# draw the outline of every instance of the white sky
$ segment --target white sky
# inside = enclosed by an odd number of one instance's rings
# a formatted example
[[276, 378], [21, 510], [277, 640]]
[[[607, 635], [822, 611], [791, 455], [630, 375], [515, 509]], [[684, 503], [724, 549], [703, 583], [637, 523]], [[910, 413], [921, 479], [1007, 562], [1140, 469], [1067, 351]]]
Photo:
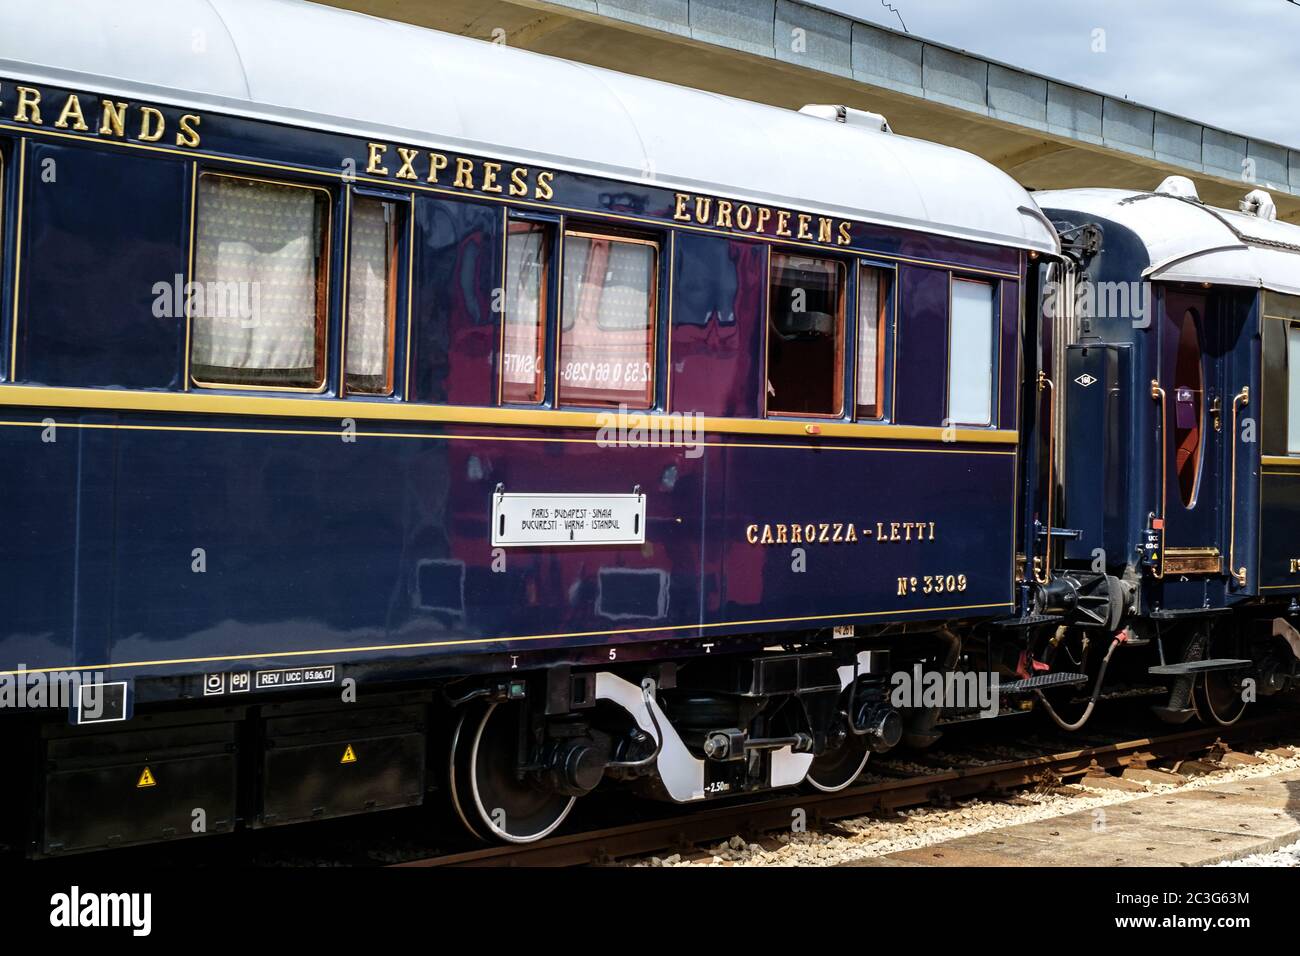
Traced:
[[[1283, 0], [811, 0], [815, 5], [900, 30], [899, 18], [884, 5], [891, 3], [913, 35], [1159, 109], [1234, 132], [1300, 148], [1300, 5]], [[1105, 52], [1093, 52], [1093, 30], [1105, 30]]]

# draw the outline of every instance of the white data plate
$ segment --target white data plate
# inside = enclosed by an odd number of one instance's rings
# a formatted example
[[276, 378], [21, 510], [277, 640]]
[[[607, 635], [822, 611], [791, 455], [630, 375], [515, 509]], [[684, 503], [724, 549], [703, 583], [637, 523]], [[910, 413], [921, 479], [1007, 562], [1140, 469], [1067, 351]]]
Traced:
[[645, 540], [645, 494], [544, 494], [498, 493], [492, 497], [492, 546], [541, 546], [642, 544]]

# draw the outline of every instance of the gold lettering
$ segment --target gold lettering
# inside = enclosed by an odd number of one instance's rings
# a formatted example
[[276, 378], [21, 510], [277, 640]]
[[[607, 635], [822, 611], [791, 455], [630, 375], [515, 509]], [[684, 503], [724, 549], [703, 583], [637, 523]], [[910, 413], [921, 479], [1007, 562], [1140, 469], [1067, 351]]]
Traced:
[[792, 235], [789, 227], [790, 213], [784, 210], [780, 210], [777, 215], [777, 227], [776, 231], [778, 236], [788, 237]]
[[200, 145], [200, 135], [197, 128], [201, 123], [201, 116], [194, 114], [185, 114], [180, 117], [179, 122], [180, 130], [176, 137], [176, 146], [195, 148]]
[[[793, 544], [797, 545], [855, 543], [859, 542], [859, 530], [853, 522], [820, 523], [795, 523], [757, 524], [747, 525], [745, 529], [745, 539], [750, 544], [773, 545]], [[922, 540], [927, 522], [898, 522], [891, 525], [893, 539], [886, 533], [884, 524], [878, 523], [880, 540], [904, 540], [904, 535], [909, 535], [908, 540]], [[869, 538], [873, 532], [864, 526], [861, 533]], [[916, 539], [910, 538], [910, 530], [916, 530]]]
[[799, 239], [810, 240], [813, 238], [809, 228], [811, 221], [811, 216], [806, 214], [799, 214], [797, 218], [798, 220], [798, 227], [797, 234]]
[[738, 228], [744, 231], [749, 231], [753, 222], [753, 209], [747, 204], [743, 204], [737, 209], [736, 218], [736, 223]]
[[385, 144], [370, 142], [368, 146], [368, 161], [366, 169], [367, 174], [383, 176], [388, 176], [389, 170], [382, 163], [384, 154], [389, 147]]
[[675, 206], [673, 218], [677, 221], [690, 221], [691, 216], [686, 207], [690, 200], [689, 194], [683, 193], [675, 193]]
[[830, 218], [824, 217], [819, 217], [818, 228], [818, 241], [824, 243], [828, 243], [832, 242], [832, 232], [833, 222]]
[[499, 163], [485, 161], [483, 165], [483, 183], [482, 188], [483, 192], [500, 193], [503, 191], [501, 186], [497, 182], [497, 177], [504, 167]]
[[732, 228], [732, 202], [725, 200], [719, 200], [717, 204], [717, 226], [721, 228]]
[[37, 124], [42, 124], [42, 119], [39, 107], [41, 96], [39, 91], [29, 87], [17, 86], [18, 99], [14, 121], [19, 122], [31, 122]]
[[552, 186], [552, 182], [554, 178], [554, 173], [549, 171], [543, 171], [538, 174], [535, 194], [535, 198], [543, 201], [553, 199], [554, 193]]
[[149, 107], [141, 107], [141, 124], [139, 138], [145, 142], [155, 142], [161, 139], [165, 131], [165, 120], [163, 114], [155, 108]]
[[705, 224], [709, 223], [711, 206], [712, 201], [710, 197], [696, 197], [695, 202], [695, 219], [698, 224]]
[[471, 190], [475, 188], [473, 179], [474, 169], [474, 165], [473, 161], [463, 157], [456, 160], [456, 173], [453, 185], [457, 188], [467, 188]]
[[418, 155], [418, 150], [399, 147], [397, 149], [401, 163], [399, 168], [395, 175], [397, 179], [415, 180], [418, 178], [413, 166], [414, 161]]
[[511, 171], [509, 190], [509, 195], [514, 196], [526, 196], [528, 192], [527, 176], [528, 177], [528, 168], [524, 167], [516, 167]]
[[931, 521], [929, 524], [929, 540], [931, 541], [935, 540], [935, 522]]
[[838, 245], [849, 245], [851, 241], [850, 223], [846, 222], [841, 222], [839, 228]]
[[438, 183], [438, 173], [442, 170], [446, 169], [449, 161], [446, 155], [440, 153], [430, 152], [430, 172], [426, 181], [430, 183]]
[[116, 102], [105, 99], [101, 101], [102, 111], [99, 131], [100, 135], [114, 135], [118, 137], [125, 137], [125, 119], [128, 108], [128, 104], [124, 102]]
[[55, 124], [56, 128], [65, 129], [69, 127], [69, 119], [76, 120], [72, 127], [76, 131], [87, 131], [88, 127], [84, 121], [84, 115], [78, 97], [74, 94], [70, 94]]
[[758, 233], [763, 233], [767, 222], [771, 217], [771, 210], [766, 207], [758, 207], [755, 228]]
[[893, 521], [890, 526], [890, 535], [889, 539], [891, 542], [900, 540], [899, 531], [899, 523]]

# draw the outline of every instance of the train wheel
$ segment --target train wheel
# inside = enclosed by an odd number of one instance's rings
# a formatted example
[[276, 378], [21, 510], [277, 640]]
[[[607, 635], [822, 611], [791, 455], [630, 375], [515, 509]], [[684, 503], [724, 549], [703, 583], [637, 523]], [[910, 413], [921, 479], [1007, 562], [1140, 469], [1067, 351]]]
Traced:
[[1243, 715], [1247, 706], [1241, 690], [1236, 684], [1235, 671], [1210, 671], [1203, 674], [1196, 684], [1196, 709], [1203, 722], [1223, 726], [1229, 726], [1236, 723]]
[[494, 839], [514, 843], [528, 843], [544, 838], [561, 825], [577, 798], [542, 788], [528, 773], [521, 777], [516, 771], [515, 762], [518, 745], [518, 705], [492, 703], [467, 706], [461, 715], [453, 734], [450, 758], [449, 789], [454, 809], [466, 828], [481, 839]]
[[[1247, 705], [1238, 682], [1240, 671], [1206, 671], [1195, 681], [1193, 698], [1197, 713], [1203, 723], [1222, 726], [1229, 726], [1236, 723], [1243, 715]], [[1246, 656], [1238, 653], [1241, 649], [1230, 632], [1219, 628], [1218, 633], [1210, 632], [1203, 656], [1207, 658], [1225, 658]]]
[[835, 792], [846, 788], [858, 778], [866, 766], [871, 753], [865, 737], [849, 735], [842, 746], [814, 758], [806, 777], [806, 782], [821, 792]]

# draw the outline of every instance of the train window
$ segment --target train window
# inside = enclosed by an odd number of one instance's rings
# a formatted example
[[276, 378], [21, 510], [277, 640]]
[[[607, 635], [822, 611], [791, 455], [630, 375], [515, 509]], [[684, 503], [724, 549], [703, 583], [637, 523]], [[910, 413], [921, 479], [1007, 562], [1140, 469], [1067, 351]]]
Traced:
[[4, 140], [0, 140], [0, 290], [2, 290], [6, 248], [5, 239], [5, 230], [7, 226], [6, 211], [6, 151], [7, 145]]
[[990, 283], [963, 279], [954, 279], [951, 284], [947, 424], [989, 425], [992, 421], [994, 367], [995, 286]]
[[632, 408], [649, 408], [653, 401], [653, 373], [658, 262], [658, 244], [648, 240], [566, 231], [563, 250], [562, 318], [560, 341], [559, 402], [563, 404], [598, 405], [622, 404]]
[[883, 398], [886, 331], [885, 326], [888, 285], [888, 274], [882, 269], [864, 266], [859, 269], [856, 387], [857, 418], [862, 419], [882, 418], [884, 414]]
[[771, 257], [766, 389], [768, 414], [834, 417], [843, 414], [844, 320], [845, 267], [838, 261], [774, 252]]
[[1194, 508], [1201, 468], [1203, 447], [1202, 430], [1204, 388], [1201, 344], [1196, 311], [1188, 309], [1184, 313], [1178, 333], [1177, 348], [1175, 361], [1174, 420], [1175, 465], [1181, 497], [1185, 507]]
[[402, 218], [398, 203], [356, 195], [351, 212], [346, 325], [345, 388], [348, 392], [376, 395], [389, 395], [393, 392], [397, 301], [399, 278], [399, 250]]
[[199, 180], [194, 277], [203, 299], [192, 311], [191, 375], [198, 385], [317, 390], [324, 388], [328, 283], [330, 196], [324, 189], [205, 173]]
[[537, 404], [543, 400], [545, 385], [545, 337], [550, 255], [550, 229], [544, 223], [511, 222], [508, 227], [506, 247], [506, 293], [502, 356], [502, 402]]
[[1288, 436], [1287, 449], [1289, 454], [1300, 454], [1300, 325], [1288, 325], [1287, 332], [1288, 405], [1287, 418], [1287, 430]]

